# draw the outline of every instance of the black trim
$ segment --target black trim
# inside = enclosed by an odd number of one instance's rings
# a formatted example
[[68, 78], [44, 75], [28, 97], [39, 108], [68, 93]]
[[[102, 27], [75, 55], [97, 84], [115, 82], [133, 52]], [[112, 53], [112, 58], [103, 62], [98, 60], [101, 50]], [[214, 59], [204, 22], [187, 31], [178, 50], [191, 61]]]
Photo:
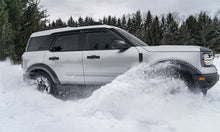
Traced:
[[212, 52], [212, 50], [208, 48], [202, 47], [200, 49], [201, 52]]
[[188, 72], [192, 74], [202, 74], [197, 68], [190, 64], [186, 62], [179, 60], [161, 60], [163, 61], [159, 61], [159, 62], [155, 64], [162, 63], [169, 62], [177, 66], [179, 66], [179, 68], [182, 68], [180, 69]]
[[25, 50], [25, 52], [28, 52], [28, 49], [30, 44], [31, 36], [28, 40]]
[[[219, 77], [218, 73], [214, 73], [210, 74], [197, 74], [193, 75], [194, 79], [196, 82], [197, 87], [201, 89], [201, 91], [207, 90], [209, 89], [216, 84], [219, 79]], [[199, 77], [203, 77], [206, 79], [204, 80], [199, 80]]]
[[139, 53], [139, 63], [142, 63], [143, 61], [143, 53]]
[[[216, 84], [216, 83], [219, 79], [219, 77], [218, 73], [206, 74], [202, 74], [197, 68], [186, 62], [177, 60], [165, 60], [165, 61], [161, 61], [155, 64], [166, 62], [170, 62], [175, 65], [181, 70], [182, 70], [187, 73], [190, 73], [191, 74], [193, 78], [192, 77], [194, 84], [195, 82], [195, 88], [199, 88], [202, 91], [208, 90], [209, 89]], [[205, 77], [205, 80], [204, 81], [200, 81], [199, 78], [200, 77]]]
[[31, 73], [35, 71], [40, 70], [45, 72], [51, 77], [55, 84], [61, 84], [56, 74], [53, 69], [48, 66], [44, 64], [38, 63], [40, 64], [35, 64], [31, 66], [26, 70], [25, 75], [27, 77], [29, 77]]

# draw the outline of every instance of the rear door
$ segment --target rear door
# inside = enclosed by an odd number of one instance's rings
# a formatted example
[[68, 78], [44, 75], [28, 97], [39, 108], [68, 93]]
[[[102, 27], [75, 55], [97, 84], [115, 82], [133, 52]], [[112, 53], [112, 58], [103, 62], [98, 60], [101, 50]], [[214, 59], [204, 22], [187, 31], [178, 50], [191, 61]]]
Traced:
[[53, 69], [57, 75], [62, 84], [84, 84], [84, 78], [82, 60], [82, 48], [80, 45], [80, 31], [73, 31], [75, 32], [61, 33], [54, 36], [56, 36], [53, 42], [52, 46], [51, 51], [48, 52], [45, 57], [45, 63]]
[[126, 50], [122, 51], [118, 49], [113, 48], [112, 43], [116, 40], [126, 41], [116, 33], [113, 31], [109, 29], [92, 29], [90, 30], [86, 30], [83, 37], [84, 37], [85, 50], [83, 52], [83, 62], [85, 78], [85, 83], [88, 84], [104, 84], [109, 82], [119, 75], [125, 72], [132, 67], [138, 64], [139, 64], [138, 50], [134, 47], [131, 47]]

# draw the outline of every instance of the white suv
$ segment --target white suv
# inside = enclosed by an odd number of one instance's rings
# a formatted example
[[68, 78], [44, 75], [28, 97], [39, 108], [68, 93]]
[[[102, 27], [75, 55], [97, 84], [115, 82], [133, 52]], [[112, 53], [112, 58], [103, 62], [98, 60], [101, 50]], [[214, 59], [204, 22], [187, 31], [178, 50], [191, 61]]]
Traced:
[[205, 95], [209, 88], [210, 88], [218, 81], [219, 77], [216, 69], [212, 62], [213, 62], [212, 50], [203, 47], [195, 46], [149, 46], [131, 34], [117, 27], [105, 25], [92, 25], [94, 26], [74, 27], [67, 27], [48, 30], [36, 32], [31, 35], [24, 54], [22, 56], [22, 65], [25, 72], [25, 77], [33, 79], [37, 82], [38, 89], [52, 94], [56, 93], [58, 87], [66, 84], [93, 85], [100, 85], [105, 84], [113, 80], [118, 75], [122, 74], [130, 68], [144, 62], [149, 65], [152, 65], [168, 61], [174, 64], [172, 68], [180, 74], [181, 79], [183, 79], [192, 91], [199, 88]]

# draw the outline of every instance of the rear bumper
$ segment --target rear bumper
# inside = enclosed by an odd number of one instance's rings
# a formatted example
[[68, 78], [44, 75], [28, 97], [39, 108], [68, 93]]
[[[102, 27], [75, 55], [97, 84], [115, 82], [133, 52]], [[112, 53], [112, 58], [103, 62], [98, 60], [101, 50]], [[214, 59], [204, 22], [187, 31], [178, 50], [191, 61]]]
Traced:
[[213, 73], [211, 74], [206, 74], [194, 75], [194, 78], [196, 82], [197, 87], [201, 89], [203, 92], [203, 90], [207, 90], [209, 89], [216, 84], [219, 79], [219, 77], [218, 73]]

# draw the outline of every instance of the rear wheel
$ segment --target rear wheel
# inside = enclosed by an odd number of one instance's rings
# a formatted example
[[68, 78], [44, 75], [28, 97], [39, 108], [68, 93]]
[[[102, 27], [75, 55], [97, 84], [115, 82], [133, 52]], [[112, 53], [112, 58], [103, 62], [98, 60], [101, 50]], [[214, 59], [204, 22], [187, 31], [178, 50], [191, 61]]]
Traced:
[[57, 91], [56, 85], [54, 83], [49, 75], [43, 72], [38, 72], [36, 73], [37, 72], [33, 73], [30, 76], [30, 77], [33, 81], [34, 79], [34, 84], [38, 85], [37, 86], [37, 89], [42, 92], [48, 93], [49, 94], [56, 95]]

